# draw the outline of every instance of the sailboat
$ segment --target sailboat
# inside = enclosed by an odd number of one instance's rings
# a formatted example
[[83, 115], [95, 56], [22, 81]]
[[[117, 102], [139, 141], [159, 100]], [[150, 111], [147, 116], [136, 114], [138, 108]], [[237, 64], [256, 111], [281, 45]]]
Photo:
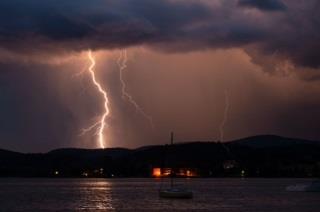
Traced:
[[[193, 198], [193, 192], [190, 190], [183, 188], [179, 188], [174, 186], [174, 179], [173, 179], [175, 174], [173, 168], [171, 168], [170, 171], [170, 187], [165, 189], [159, 189], [159, 197], [164, 198], [168, 198], [185, 199], [189, 199]], [[171, 145], [173, 145], [173, 132], [171, 132]]]
[[291, 191], [295, 192], [299, 191], [300, 192], [320, 192], [320, 180], [315, 180], [309, 183], [301, 184], [299, 184], [288, 186], [286, 187], [286, 191]]

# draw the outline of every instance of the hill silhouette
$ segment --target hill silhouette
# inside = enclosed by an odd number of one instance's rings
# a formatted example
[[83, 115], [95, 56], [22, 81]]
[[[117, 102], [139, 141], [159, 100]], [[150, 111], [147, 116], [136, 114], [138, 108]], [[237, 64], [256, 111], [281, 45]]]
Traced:
[[146, 146], [135, 149], [116, 148], [100, 149], [86, 149], [66, 148], [53, 150], [47, 153], [31, 153], [26, 154], [4, 150], [0, 150], [0, 176], [3, 177], [150, 177], [154, 167], [169, 167], [178, 168], [185, 167], [196, 169], [199, 177], [237, 177], [241, 176], [254, 177], [320, 177], [320, 142], [269, 135], [263, 135], [250, 137], [224, 143], [206, 141], [182, 142], [171, 145], [162, 145]]

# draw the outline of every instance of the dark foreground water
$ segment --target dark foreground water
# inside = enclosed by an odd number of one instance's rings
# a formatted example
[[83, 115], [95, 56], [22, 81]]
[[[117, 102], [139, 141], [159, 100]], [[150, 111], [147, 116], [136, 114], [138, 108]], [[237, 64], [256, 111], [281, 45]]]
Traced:
[[0, 179], [0, 211], [75, 211], [79, 210], [90, 211], [102, 210], [106, 211], [113, 210], [120, 211], [124, 210], [141, 211], [155, 211], [159, 210], [166, 211], [182, 210], [207, 211], [232, 211], [236, 212], [249, 211], [255, 212], [262, 211], [270, 211], [277, 212], [284, 211], [293, 212], [297, 211], [302, 212], [320, 212], [320, 193], [296, 192], [287, 192], [284, 188], [288, 185], [299, 183], [310, 182], [310, 179], [188, 179], [180, 179], [177, 183], [182, 184], [190, 188], [194, 191], [194, 198], [191, 200], [177, 200], [159, 199], [157, 190], [161, 187], [165, 187], [168, 184], [162, 180], [156, 179], [30, 179], [9, 178], [5, 179]]

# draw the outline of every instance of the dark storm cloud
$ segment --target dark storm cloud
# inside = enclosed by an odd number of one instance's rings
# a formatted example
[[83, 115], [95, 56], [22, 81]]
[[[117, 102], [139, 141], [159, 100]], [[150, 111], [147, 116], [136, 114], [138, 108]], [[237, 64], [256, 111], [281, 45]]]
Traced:
[[281, 11], [286, 9], [286, 7], [281, 1], [277, 0], [239, 0], [238, 4], [241, 6], [248, 7], [257, 8], [261, 10], [270, 11]]
[[[9, 1], [5, 0], [0, 3], [1, 13], [0, 17], [3, 22], [1, 25], [1, 35], [2, 45], [10, 48], [16, 48], [21, 51], [21, 47], [44, 48], [56, 48], [57, 43], [59, 47], [75, 50], [89, 48], [108, 48], [147, 43], [151, 42], [173, 40], [179, 29], [198, 20], [210, 15], [210, 11], [201, 5], [193, 3], [188, 4], [176, 3], [171, 3], [168, 1], [154, 1], [142, 0], [134, 1], [130, 0], [122, 1], [99, 0], [85, 1], [55, 1], [51, 0], [45, 1], [18, 1], [20, 0]], [[31, 46], [26, 42], [30, 40]]]
[[[250, 0], [211, 1], [173, 0], [161, 0], [157, 1], [143, 0], [125, 0], [121, 1], [109, 0], [93, 0], [89, 1], [81, 0], [49, 0], [43, 1], [31, 0], [27, 1], [21, 0], [2, 0], [0, 4], [0, 44], [2, 48], [21, 53], [40, 52], [74, 51], [85, 50], [89, 48], [98, 49], [118, 48], [139, 45], [147, 45], [154, 48], [169, 51], [188, 51], [211, 48], [225, 48], [240, 47], [246, 49], [253, 47], [259, 50], [259, 54], [270, 56], [277, 52], [277, 55], [283, 59], [288, 59], [296, 65], [315, 68], [319, 68], [320, 64], [318, 57], [320, 53], [319, 42], [320, 38], [319, 27], [320, 18], [318, 12], [320, 8], [318, 0], [304, 1], [294, 0], [288, 1], [268, 0], [264, 1]], [[244, 6], [258, 8], [262, 14], [248, 12]], [[276, 13], [267, 12], [273, 10], [280, 11]]]

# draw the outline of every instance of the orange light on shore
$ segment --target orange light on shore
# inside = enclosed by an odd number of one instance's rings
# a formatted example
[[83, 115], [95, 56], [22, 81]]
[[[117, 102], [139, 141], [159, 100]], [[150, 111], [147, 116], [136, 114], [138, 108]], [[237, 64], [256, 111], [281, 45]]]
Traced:
[[[176, 168], [173, 174], [177, 177], [197, 177], [198, 175], [196, 169], [192, 168]], [[161, 168], [155, 167], [157, 168], [153, 168], [152, 172], [152, 176], [155, 177], [170, 177], [172, 173], [173, 170], [170, 168]]]
[[155, 177], [161, 177], [161, 168], [153, 168], [153, 174], [151, 174]]

